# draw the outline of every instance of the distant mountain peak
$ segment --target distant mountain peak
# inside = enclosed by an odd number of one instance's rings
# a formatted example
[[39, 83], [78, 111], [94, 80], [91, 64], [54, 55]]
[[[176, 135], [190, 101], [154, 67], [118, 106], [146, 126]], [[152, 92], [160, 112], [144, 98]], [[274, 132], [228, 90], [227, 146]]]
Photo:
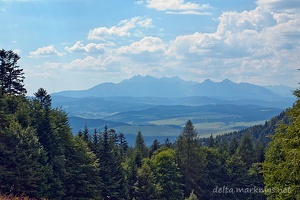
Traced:
[[234, 82], [228, 79], [224, 79], [224, 80], [220, 82], [222, 83], [234, 83]]
[[121, 82], [144, 82], [155, 81], [160, 80], [156, 78], [148, 75], [144, 76], [140, 75], [135, 75], [129, 79], [126, 79]]
[[220, 82], [215, 82], [209, 79], [207, 79], [201, 83], [194, 81], [186, 81], [177, 76], [157, 78], [152, 76], [135, 75], [129, 79], [124, 80], [117, 84], [111, 83], [102, 83], [89, 89], [82, 91], [65, 91], [56, 94], [63, 96], [78, 97], [85, 97], [89, 96], [102, 97], [125, 96], [130, 97], [165, 97], [174, 98], [196, 96], [219, 97], [235, 99], [240, 98], [254, 98], [267, 99], [278, 98], [279, 95], [264, 87], [251, 84], [241, 83], [235, 83], [228, 79], [226, 79]]
[[200, 84], [209, 84], [216, 83], [211, 80], [211, 79], [207, 79], [205, 80]]

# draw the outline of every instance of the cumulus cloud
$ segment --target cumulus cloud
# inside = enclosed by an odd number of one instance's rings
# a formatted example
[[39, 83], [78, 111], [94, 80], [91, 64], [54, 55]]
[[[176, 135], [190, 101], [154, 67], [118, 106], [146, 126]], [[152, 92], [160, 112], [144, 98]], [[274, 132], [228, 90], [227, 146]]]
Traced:
[[120, 47], [118, 50], [118, 53], [123, 54], [132, 54], [151, 53], [161, 53], [165, 52], [167, 46], [165, 45], [161, 39], [157, 37], [153, 37], [149, 36], [150, 37], [145, 37], [139, 41], [135, 42], [134, 41], [131, 45], [127, 46]]
[[80, 52], [91, 53], [104, 53], [107, 46], [112, 46], [115, 44], [111, 43], [108, 43], [104, 44], [100, 43], [96, 44], [97, 43], [89, 43], [86, 45], [82, 44], [82, 42], [81, 41], [77, 41], [73, 46], [69, 47], [65, 47], [65, 51], [66, 50], [69, 52], [77, 52], [82, 53]]
[[167, 53], [169, 57], [174, 57], [178, 62], [174, 67], [185, 65], [186, 72], [179, 72], [185, 74], [188, 72], [203, 77], [210, 77], [231, 78], [236, 81], [248, 81], [261, 84], [270, 83], [278, 78], [284, 80], [289, 72], [297, 69], [296, 63], [300, 63], [300, 57], [298, 56], [300, 52], [300, 13], [285, 13], [266, 10], [259, 6], [255, 10], [239, 12], [224, 12], [219, 18], [219, 24], [217, 30], [212, 33], [204, 33], [196, 32], [192, 34], [177, 36], [174, 40], [170, 42]]
[[63, 54], [58, 52], [54, 47], [55, 46], [46, 46], [48, 47], [43, 47], [39, 48], [35, 51], [31, 51], [29, 54], [29, 57], [32, 58], [44, 57], [53, 56], [62, 56]]
[[168, 14], [184, 14], [203, 15], [208, 15], [212, 13], [208, 12], [200, 12], [203, 10], [209, 9], [212, 7], [208, 4], [198, 4], [190, 2], [185, 2], [185, 0], [163, 0], [165, 1], [157, 0], [147, 0], [147, 7], [155, 9], [159, 11], [164, 11]]
[[294, 38], [291, 37], [298, 37], [300, 40], [300, 16], [297, 14], [289, 14], [273, 13], [267, 12], [258, 7], [255, 10], [239, 12], [226, 12], [221, 15], [219, 19], [219, 25], [217, 31], [213, 33], [199, 33], [197, 32], [191, 35], [178, 36], [175, 40], [171, 42], [169, 53], [180, 55], [183, 57], [198, 55], [196, 56], [212, 56], [229, 57], [233, 58], [238, 57], [246, 57], [260, 54], [266, 56], [282, 49], [292, 48], [292, 42], [295, 46]]
[[113, 26], [109, 28], [105, 27], [100, 27], [90, 30], [89, 34], [88, 35], [88, 39], [101, 40], [103, 40], [108, 37], [115, 36], [123, 37], [127, 36], [127, 37], [131, 36], [131, 30], [137, 27], [142, 28], [148, 28], [152, 27], [152, 19], [148, 18], [138, 17], [133, 17], [133, 18], [120, 21], [120, 22], [117, 26]]
[[108, 55], [102, 56], [100, 55], [96, 57], [92, 56], [86, 56], [85, 58], [81, 59], [76, 59], [70, 62], [71, 63], [64, 64], [64, 69], [85, 70], [95, 70], [93, 71], [105, 70], [110, 66], [114, 64], [112, 63], [118, 62], [119, 57], [112, 55]]

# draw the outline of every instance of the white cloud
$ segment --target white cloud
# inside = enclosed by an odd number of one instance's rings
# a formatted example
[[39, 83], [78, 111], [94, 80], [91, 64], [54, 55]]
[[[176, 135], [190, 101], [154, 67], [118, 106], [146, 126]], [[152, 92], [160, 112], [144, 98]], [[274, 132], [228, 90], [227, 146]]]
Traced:
[[97, 56], [99, 57], [88, 56], [83, 59], [76, 59], [70, 62], [71, 63], [64, 64], [64, 69], [68, 70], [72, 69], [79, 70], [95, 70], [97, 71], [102, 70], [106, 70], [112, 63], [117, 62], [117, 57], [113, 55], [108, 55], [106, 56]]
[[117, 26], [113, 26], [109, 28], [105, 27], [101, 27], [90, 30], [89, 34], [88, 35], [88, 39], [101, 40], [103, 40], [108, 37], [115, 36], [123, 37], [127, 36], [127, 37], [131, 36], [131, 30], [137, 27], [144, 28], [151, 28], [152, 26], [152, 19], [148, 18], [138, 17], [133, 17], [133, 18], [120, 21], [120, 22]]
[[157, 10], [160, 11], [166, 11], [167, 14], [186, 14], [203, 15], [212, 14], [208, 12], [202, 12], [200, 11], [212, 8], [209, 4], [198, 4], [190, 2], [185, 2], [185, 0], [163, 0], [165, 1], [159, 0], [147, 0], [148, 5], [147, 6], [148, 8], [152, 8]]
[[257, 5], [261, 7], [265, 10], [272, 12], [277, 12], [294, 13], [299, 13], [300, 11], [300, 1], [298, 0], [259, 0], [255, 2], [258, 4]]
[[43, 47], [39, 48], [35, 51], [33, 51], [29, 52], [29, 57], [32, 58], [44, 57], [53, 56], [61, 56], [64, 54], [57, 52], [59, 51], [55, 50], [54, 46], [46, 46], [48, 47]]
[[96, 44], [97, 43], [90, 43], [86, 45], [83, 45], [81, 41], [77, 41], [72, 47], [65, 47], [65, 51], [66, 50], [69, 52], [77, 52], [94, 53], [104, 53], [106, 49], [107, 46], [112, 46], [115, 44], [111, 43], [104, 44], [100, 43]]
[[129, 46], [125, 46], [121, 47], [118, 49], [118, 53], [123, 54], [133, 54], [150, 53], [161, 53], [165, 52], [167, 46], [165, 45], [161, 39], [157, 37], [153, 37], [149, 36], [150, 37], [145, 37], [139, 41], [135, 42], [134, 42]]
[[225, 12], [220, 16], [218, 30], [214, 33], [199, 33], [197, 32], [191, 35], [178, 36], [175, 40], [171, 42], [169, 53], [179, 55], [183, 57], [192, 56], [216, 56], [237, 58], [241, 57], [258, 56], [258, 54], [266, 56], [272, 54], [281, 49], [292, 48], [291, 45], [297, 45], [297, 42], [295, 44], [295, 38], [298, 37], [297, 41], [300, 39], [300, 15], [297, 14], [291, 15], [266, 12], [260, 8], [256, 8], [255, 10], [240, 12]]
[[196, 74], [200, 77], [211, 77], [230, 78], [236, 81], [249, 81], [253, 83], [262, 84], [274, 84], [274, 80], [284, 80], [288, 73], [292, 71], [296, 72], [297, 67], [296, 63], [300, 63], [300, 46], [300, 13], [293, 13], [271, 12], [259, 6], [256, 9], [248, 11], [238, 12], [224, 12], [219, 18], [219, 25], [216, 31], [212, 33], [203, 33], [195, 32], [194, 34], [177, 36], [175, 40], [171, 41], [167, 53], [169, 57], [174, 57], [178, 62], [174, 67], [174, 71], [179, 70], [179, 72], [185, 74], [188, 72], [180, 71], [180, 66], [185, 65], [185, 69], [190, 73]]

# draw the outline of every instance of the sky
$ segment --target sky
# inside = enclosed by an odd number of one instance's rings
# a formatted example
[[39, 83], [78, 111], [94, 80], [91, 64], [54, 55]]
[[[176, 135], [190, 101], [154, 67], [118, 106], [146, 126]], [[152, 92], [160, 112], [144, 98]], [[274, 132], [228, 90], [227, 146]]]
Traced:
[[158, 78], [178, 76], [183, 79], [201, 82], [208, 79], [218, 82], [227, 79], [237, 82], [246, 82], [258, 85], [285, 85], [297, 88], [300, 77], [300, 41], [300, 0], [161, 0], [0, 0], [0, 49], [12, 50], [22, 57], [18, 63], [25, 73], [25, 86], [30, 96], [42, 86], [50, 93], [69, 90], [87, 89], [103, 82], [112, 82], [117, 83], [136, 75], [150, 75]]

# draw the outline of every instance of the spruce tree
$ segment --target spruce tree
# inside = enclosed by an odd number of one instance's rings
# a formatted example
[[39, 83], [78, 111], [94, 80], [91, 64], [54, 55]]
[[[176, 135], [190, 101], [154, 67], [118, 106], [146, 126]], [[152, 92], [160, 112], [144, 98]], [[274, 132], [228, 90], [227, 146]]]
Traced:
[[142, 158], [144, 158], [148, 157], [148, 148], [146, 147], [144, 139], [142, 133], [139, 131], [136, 137], [134, 149], [141, 152]]
[[116, 135], [114, 130], [108, 130], [107, 126], [105, 126], [100, 142], [99, 154], [98, 157], [100, 161], [99, 165], [99, 169], [100, 175], [102, 179], [103, 184], [101, 190], [101, 194], [103, 198], [110, 198], [115, 199], [119, 197], [126, 197], [126, 192], [124, 189], [125, 181], [123, 169], [121, 165], [121, 158], [119, 154], [119, 149], [116, 145]]
[[27, 91], [26, 90], [23, 83], [25, 78], [24, 75], [23, 69], [20, 69], [17, 63], [20, 58], [17, 54], [10, 50], [11, 51], [7, 51], [3, 49], [1, 50], [0, 51], [0, 82], [1, 94], [20, 95], [25, 95]]
[[184, 183], [186, 187], [185, 190], [185, 196], [189, 195], [193, 189], [197, 196], [201, 196], [203, 192], [201, 180], [203, 180], [204, 175], [205, 171], [205, 155], [198, 142], [197, 133], [192, 122], [188, 120], [183, 130], [177, 139], [175, 144], [176, 146], [175, 153], [176, 151], [176, 161], [183, 175], [184, 179]]

